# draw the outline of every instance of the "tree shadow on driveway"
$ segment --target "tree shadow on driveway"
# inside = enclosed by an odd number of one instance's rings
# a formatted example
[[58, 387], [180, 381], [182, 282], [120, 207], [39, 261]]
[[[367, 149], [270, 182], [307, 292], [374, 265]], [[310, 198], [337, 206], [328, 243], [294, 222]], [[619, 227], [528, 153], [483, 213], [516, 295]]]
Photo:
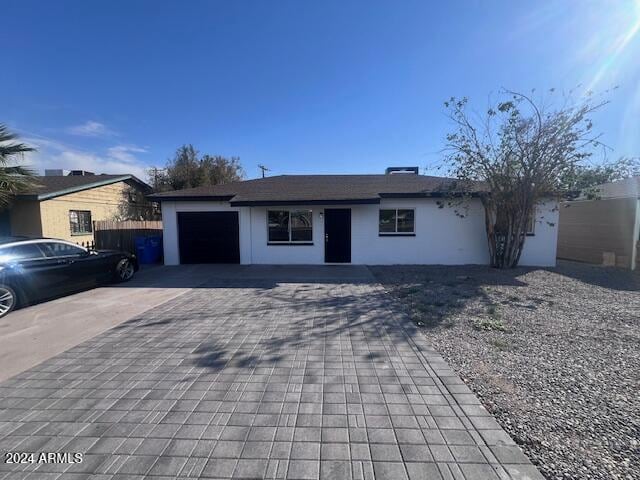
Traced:
[[387, 363], [390, 354], [381, 346], [384, 342], [402, 349], [423, 327], [433, 327], [447, 322], [448, 318], [465, 307], [468, 302], [485, 299], [484, 287], [501, 282], [509, 285], [527, 286], [517, 278], [519, 271], [497, 277], [486, 267], [374, 267], [370, 269], [382, 286], [364, 276], [341, 283], [338, 277], [324, 284], [324, 278], [283, 275], [271, 278], [240, 279], [236, 278], [213, 278], [181, 296], [168, 312], [163, 305], [157, 308], [158, 315], [146, 314], [115, 328], [134, 335], [138, 327], [158, 339], [173, 335], [178, 343], [189, 340], [189, 332], [195, 329], [199, 334], [194, 340], [193, 350], [183, 359], [183, 364], [190, 364], [209, 372], [219, 372], [226, 368], [245, 369], [280, 365], [290, 352], [330, 345], [332, 349], [341, 342], [349, 341], [356, 350], [361, 344], [374, 349], [362, 353], [362, 359], [377, 363]]

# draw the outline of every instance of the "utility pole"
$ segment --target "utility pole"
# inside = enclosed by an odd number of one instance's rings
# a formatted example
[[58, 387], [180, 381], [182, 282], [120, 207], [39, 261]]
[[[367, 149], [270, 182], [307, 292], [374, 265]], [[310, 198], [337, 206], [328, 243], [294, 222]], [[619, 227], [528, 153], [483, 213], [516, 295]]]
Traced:
[[259, 163], [258, 167], [262, 172], [262, 178], [265, 178], [265, 172], [270, 170], [270, 169], [263, 165], [260, 165]]

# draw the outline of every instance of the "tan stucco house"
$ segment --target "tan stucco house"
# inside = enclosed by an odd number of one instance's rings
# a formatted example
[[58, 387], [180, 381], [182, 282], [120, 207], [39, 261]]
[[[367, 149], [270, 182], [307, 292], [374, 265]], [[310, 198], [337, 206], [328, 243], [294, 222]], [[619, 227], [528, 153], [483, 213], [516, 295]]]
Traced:
[[558, 240], [558, 258], [614, 266], [632, 269], [637, 269], [640, 262], [639, 248], [640, 244], [640, 177], [634, 177], [623, 180], [596, 186], [596, 199], [581, 198], [560, 204]]
[[8, 210], [3, 211], [0, 221], [1, 235], [57, 238], [72, 241], [80, 244], [93, 241], [93, 222], [114, 219], [122, 210], [124, 202], [136, 202], [141, 196], [134, 192], [149, 193], [151, 187], [131, 174], [109, 175], [104, 174], [96, 175], [82, 171], [73, 171], [66, 175], [57, 170], [44, 176], [37, 177], [38, 186], [32, 190], [16, 196]]

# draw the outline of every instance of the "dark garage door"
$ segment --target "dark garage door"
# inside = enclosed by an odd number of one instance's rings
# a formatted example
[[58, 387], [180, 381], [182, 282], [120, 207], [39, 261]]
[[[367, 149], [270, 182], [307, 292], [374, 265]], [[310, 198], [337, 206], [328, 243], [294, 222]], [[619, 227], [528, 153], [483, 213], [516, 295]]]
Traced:
[[184, 264], [207, 263], [240, 263], [239, 240], [239, 229], [238, 212], [179, 212], [177, 216], [178, 226], [180, 263]]

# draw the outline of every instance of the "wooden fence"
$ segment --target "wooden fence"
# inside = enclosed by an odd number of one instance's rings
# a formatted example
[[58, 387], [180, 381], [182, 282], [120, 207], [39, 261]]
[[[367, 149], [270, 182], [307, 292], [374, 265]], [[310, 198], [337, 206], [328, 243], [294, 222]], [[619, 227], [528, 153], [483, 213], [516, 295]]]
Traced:
[[162, 236], [162, 221], [96, 221], [93, 223], [95, 247], [97, 249], [111, 249], [136, 253], [135, 241], [136, 237]]

